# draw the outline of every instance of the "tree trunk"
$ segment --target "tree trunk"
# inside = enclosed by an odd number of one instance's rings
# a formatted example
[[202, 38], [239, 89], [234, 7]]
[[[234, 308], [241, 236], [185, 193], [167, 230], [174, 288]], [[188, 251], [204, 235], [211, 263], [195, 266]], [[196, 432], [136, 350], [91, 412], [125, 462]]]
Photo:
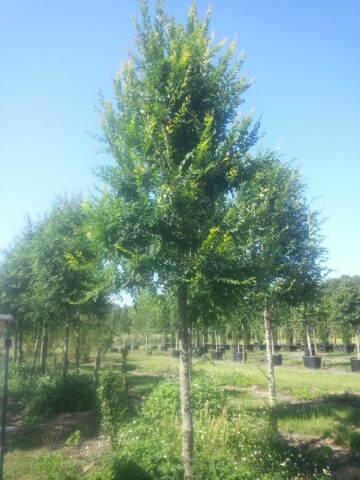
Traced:
[[270, 330], [271, 340], [271, 352], [273, 356], [275, 353], [274, 343], [274, 339], [273, 330]]
[[68, 318], [66, 319], [65, 328], [64, 348], [63, 355], [63, 370], [62, 375], [64, 381], [66, 378], [69, 360], [68, 355], [69, 357], [69, 332], [70, 334], [69, 322]]
[[30, 373], [30, 377], [32, 377], [34, 375], [35, 369], [36, 364], [39, 350], [40, 340], [41, 333], [42, 329], [42, 327], [43, 326], [39, 325], [35, 343], [33, 355], [33, 359], [31, 368]]
[[190, 329], [187, 307], [187, 289], [186, 285], [182, 285], [179, 289], [178, 293], [179, 323], [179, 343], [180, 353], [179, 368], [180, 390], [181, 415], [182, 433], [182, 449], [184, 473], [184, 480], [191, 480], [193, 476], [194, 448], [193, 441], [193, 427], [190, 400], [190, 384], [191, 352], [191, 327]]
[[246, 335], [245, 328], [243, 327], [242, 344], [242, 362], [245, 366], [246, 361], [246, 357], [245, 359], [246, 353], [246, 345], [245, 339]]
[[23, 351], [23, 328], [21, 323], [19, 324], [18, 341], [18, 350], [17, 363], [19, 366], [22, 362], [23, 363], [24, 358]]
[[97, 348], [95, 360], [94, 378], [96, 383], [98, 383], [99, 377], [98, 373], [101, 362], [100, 352], [100, 348]]
[[13, 360], [14, 364], [17, 364], [18, 360], [18, 334], [16, 330], [14, 338], [14, 355]]
[[76, 320], [76, 330], [75, 334], [76, 338], [75, 355], [75, 367], [77, 371], [79, 371], [80, 365], [80, 315], [77, 315]]
[[312, 358], [313, 354], [312, 356], [312, 350], [310, 334], [310, 329], [309, 325], [306, 325], [306, 333], [308, 346], [309, 352], [309, 354]]
[[270, 315], [266, 305], [263, 312], [264, 318], [265, 336], [266, 344], [266, 348], [268, 368], [268, 376], [269, 396], [270, 418], [270, 424], [273, 432], [277, 432], [277, 425], [276, 402], [275, 376], [273, 362], [271, 330], [270, 321]]
[[359, 326], [357, 326], [357, 328], [355, 330], [355, 334], [357, 350], [357, 356], [360, 361], [360, 342], [359, 335], [360, 337], [359, 330]]
[[317, 342], [316, 329], [315, 327], [313, 331], [314, 341], [314, 348], [315, 356], [319, 355], [318, 354], [317, 346]]
[[46, 363], [48, 348], [48, 330], [47, 326], [43, 326], [43, 331], [41, 345], [41, 373], [45, 375], [46, 367]]

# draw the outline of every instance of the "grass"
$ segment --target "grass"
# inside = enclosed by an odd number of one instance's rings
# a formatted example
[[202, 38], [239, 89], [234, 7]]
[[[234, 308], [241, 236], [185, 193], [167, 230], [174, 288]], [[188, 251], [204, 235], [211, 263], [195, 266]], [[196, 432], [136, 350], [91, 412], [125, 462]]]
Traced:
[[[278, 425], [281, 433], [288, 436], [314, 436], [360, 451], [360, 388], [359, 375], [350, 372], [349, 359], [352, 355], [345, 355], [337, 352], [322, 354], [322, 370], [310, 370], [303, 367], [302, 354], [298, 352], [290, 353], [284, 352], [283, 357], [283, 365], [275, 369], [277, 396], [278, 394]], [[22, 438], [15, 433], [7, 436], [7, 453], [5, 459], [5, 479], [10, 480], [26, 480], [34, 478], [51, 478], [42, 476], [41, 471], [47, 461], [55, 471], [60, 458], [55, 455], [59, 452], [82, 457], [81, 461], [85, 462], [86, 452], [84, 445], [93, 443], [95, 453], [99, 437], [97, 428], [88, 432], [88, 422], [74, 426], [73, 430], [81, 429], [81, 447], [65, 447], [66, 439], [75, 432], [70, 429], [60, 432], [52, 424], [46, 425], [38, 424], [24, 426]], [[232, 363], [230, 352], [226, 352], [224, 361], [212, 362], [207, 356], [193, 362], [193, 374], [210, 378], [225, 391], [233, 408], [239, 411], [261, 414], [267, 406], [267, 370], [264, 352], [248, 352], [248, 363]], [[129, 353], [127, 360], [127, 380], [129, 388], [129, 400], [134, 407], [140, 405], [163, 379], [178, 376], [179, 359], [172, 358], [171, 352], [154, 351], [150, 356], [142, 349]], [[118, 367], [120, 354], [110, 353], [104, 359], [102, 371], [110, 366], [114, 368]], [[136, 419], [136, 407], [131, 414]]]

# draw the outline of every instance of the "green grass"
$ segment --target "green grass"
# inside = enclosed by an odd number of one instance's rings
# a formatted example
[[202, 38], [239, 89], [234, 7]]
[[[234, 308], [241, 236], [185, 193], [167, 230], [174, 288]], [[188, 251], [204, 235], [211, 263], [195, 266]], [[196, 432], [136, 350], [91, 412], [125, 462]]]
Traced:
[[[310, 370], [303, 367], [301, 352], [283, 353], [283, 365], [275, 369], [276, 383], [278, 398], [278, 423], [280, 432], [285, 435], [312, 436], [331, 440], [340, 445], [349, 446], [360, 451], [360, 376], [350, 372], [349, 359], [352, 355], [346, 355], [335, 352], [322, 355], [323, 368], [319, 370]], [[232, 410], [260, 418], [266, 410], [268, 403], [268, 392], [266, 359], [263, 352], [248, 352], [248, 361], [245, 365], [233, 362], [231, 352], [227, 352], [224, 361], [212, 362], [208, 356], [193, 361], [193, 376], [211, 379], [224, 390], [230, 402]], [[50, 444], [49, 440], [40, 427], [32, 431], [30, 427], [24, 429], [25, 437], [17, 440], [16, 435], [8, 436], [5, 468], [7, 480], [42, 478], [41, 469], [46, 465], [56, 470], [60, 458], [39, 452], [43, 449], [58, 452], [73, 451], [66, 448], [64, 436]], [[127, 359], [127, 380], [129, 391], [129, 408], [128, 419], [137, 419], [140, 406], [163, 379], [178, 376], [179, 360], [171, 357], [171, 352], [154, 351], [149, 356], [142, 347], [139, 351], [129, 352]], [[109, 368], [120, 368], [121, 355], [112, 353], [105, 356], [100, 373]], [[81, 428], [82, 439], [86, 439], [86, 424]], [[38, 451], [37, 458], [31, 450]]]

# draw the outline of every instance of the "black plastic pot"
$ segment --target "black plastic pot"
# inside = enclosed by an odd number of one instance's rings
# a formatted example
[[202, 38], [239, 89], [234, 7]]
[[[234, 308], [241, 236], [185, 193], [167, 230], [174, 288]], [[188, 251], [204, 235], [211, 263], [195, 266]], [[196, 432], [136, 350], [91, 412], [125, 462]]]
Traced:
[[[243, 360], [243, 356], [242, 352], [233, 352], [233, 361], [236, 362], [242, 362]], [[245, 352], [245, 360], [247, 359], [247, 355]]]
[[290, 352], [295, 352], [297, 347], [295, 346], [297, 345], [283, 345], [282, 348], [283, 351]]
[[167, 351], [168, 347], [165, 345], [161, 345], [160, 348], [161, 351]]
[[176, 349], [172, 350], [172, 357], [177, 358], [181, 357], [180, 356], [180, 351], [178, 350], [174, 350]]
[[279, 366], [282, 365], [282, 355], [280, 354], [275, 354], [273, 355], [272, 356], [273, 364], [274, 368], [275, 366]]
[[360, 372], [360, 359], [356, 358], [350, 358], [351, 371], [354, 372]]
[[315, 356], [305, 356], [304, 355], [303, 360], [304, 367], [311, 369], [320, 369], [321, 367], [321, 357]]
[[346, 353], [353, 353], [354, 351], [355, 346], [353, 345], [339, 345], [336, 347], [339, 352]]
[[223, 352], [221, 351], [211, 351], [211, 360], [216, 360], [214, 361], [222, 360], [223, 358]]
[[318, 352], [323, 353], [324, 353], [328, 352], [333, 351], [333, 345], [319, 345], [318, 348]]

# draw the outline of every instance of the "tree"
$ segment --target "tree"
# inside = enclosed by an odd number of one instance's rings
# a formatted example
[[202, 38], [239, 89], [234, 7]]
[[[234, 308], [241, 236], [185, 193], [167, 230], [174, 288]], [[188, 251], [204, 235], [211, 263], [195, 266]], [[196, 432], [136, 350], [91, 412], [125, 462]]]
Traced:
[[234, 233], [239, 232], [239, 247], [247, 260], [246, 266], [253, 281], [252, 299], [263, 312], [268, 364], [269, 398], [272, 415], [272, 426], [276, 431], [276, 416], [275, 412], [276, 402], [275, 379], [273, 364], [273, 346], [270, 315], [276, 304], [295, 304], [314, 297], [323, 274], [321, 263], [323, 259], [324, 251], [321, 247], [318, 214], [311, 211], [304, 195], [304, 188], [298, 171], [281, 162], [275, 152], [268, 151], [259, 153], [254, 162], [255, 174], [244, 182], [242, 188], [237, 191], [233, 210], [230, 216], [229, 231]]
[[107, 303], [110, 266], [104, 266], [99, 246], [88, 233], [89, 206], [80, 195], [73, 195], [70, 199], [59, 197], [54, 202], [34, 245], [34, 285], [41, 300], [41, 304], [48, 320], [44, 326], [44, 339], [46, 340], [51, 325], [60, 324], [65, 326], [63, 366], [63, 377], [66, 377], [68, 365], [70, 330], [71, 326], [75, 327], [77, 339], [76, 358], [78, 367], [79, 355], [81, 317], [101, 309]]
[[224, 230], [225, 220], [231, 205], [231, 194], [251, 172], [251, 157], [249, 150], [257, 141], [259, 124], [252, 125], [252, 116], [239, 117], [238, 107], [243, 103], [242, 94], [250, 85], [244, 75], [240, 76], [239, 71], [243, 61], [241, 57], [233, 63], [234, 42], [218, 57], [225, 42], [214, 46], [209, 32], [210, 9], [203, 24], [198, 20], [195, 4], [190, 9], [186, 26], [177, 25], [174, 19], [165, 15], [162, 0], [156, 3], [156, 18], [152, 25], [147, 3], [142, 3], [142, 24], [136, 22], [138, 56], [132, 53], [114, 83], [116, 108], [102, 98], [101, 120], [105, 150], [114, 157], [115, 165], [100, 168], [99, 174], [107, 186], [99, 202], [98, 228], [102, 233], [110, 256], [119, 266], [119, 287], [133, 291], [142, 286], [149, 286], [176, 297], [177, 303], [180, 356], [179, 368], [184, 469], [184, 479], [192, 478], [193, 454], [193, 430], [190, 406], [190, 360], [191, 324], [199, 313], [201, 303], [215, 307], [226, 287], [240, 283], [240, 264], [236, 266], [227, 251], [229, 237]]
[[342, 276], [337, 289], [336, 288], [335, 294], [337, 309], [337, 316], [343, 325], [351, 326], [355, 334], [357, 350], [357, 356], [360, 360], [360, 281], [360, 276]]
[[23, 340], [25, 331], [29, 331], [39, 317], [36, 300], [33, 294], [33, 248], [35, 239], [39, 232], [41, 222], [34, 224], [27, 217], [25, 227], [12, 246], [3, 252], [3, 256], [0, 267], [0, 308], [11, 313], [16, 320], [15, 329], [14, 361], [20, 364], [23, 360]]

